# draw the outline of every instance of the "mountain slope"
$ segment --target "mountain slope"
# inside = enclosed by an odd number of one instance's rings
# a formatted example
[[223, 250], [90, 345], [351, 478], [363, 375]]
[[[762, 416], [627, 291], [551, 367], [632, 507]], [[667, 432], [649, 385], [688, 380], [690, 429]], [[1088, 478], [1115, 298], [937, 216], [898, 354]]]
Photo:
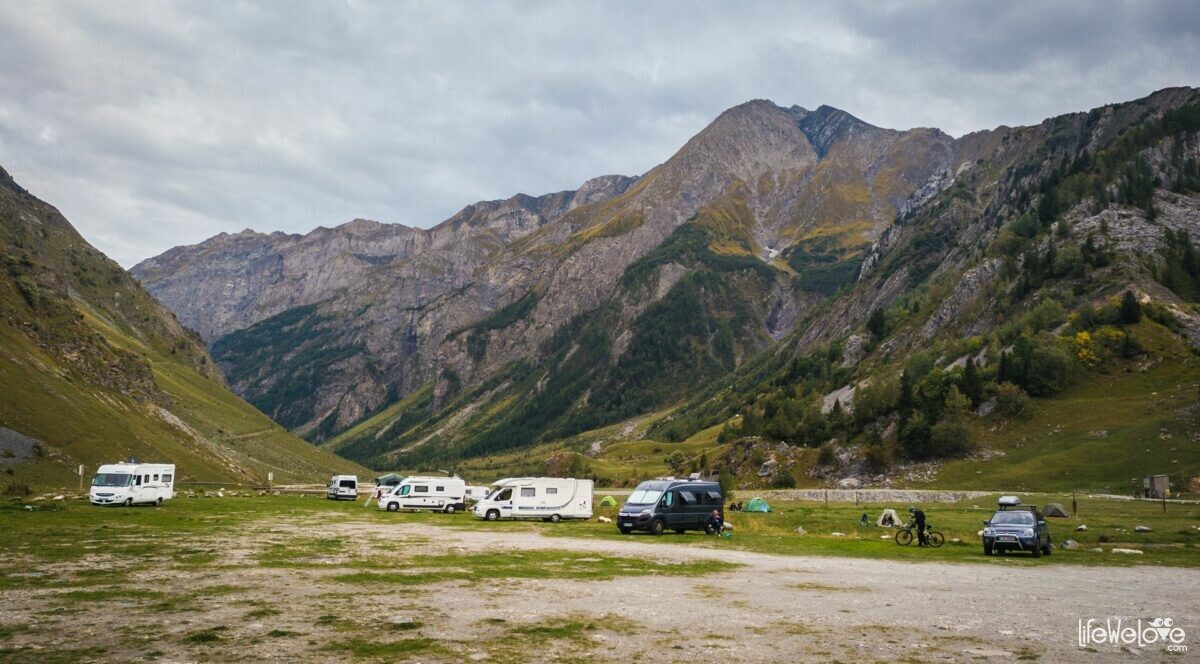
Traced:
[[75, 486], [75, 465], [94, 466], [132, 456], [177, 463], [181, 481], [262, 482], [267, 472], [274, 472], [277, 481], [317, 481], [334, 471], [364, 469], [301, 441], [229, 391], [200, 341], [122, 269], [86, 243], [58, 211], [26, 192], [0, 168], [0, 404], [0, 467], [4, 486]]
[[[432, 387], [429, 414], [459, 397], [458, 387], [479, 385], [511, 371], [515, 363], [537, 367], [561, 353], [554, 342], [564, 328], [601, 320], [609, 357], [596, 359], [620, 367], [623, 353], [643, 353], [638, 372], [710, 378], [756, 353], [787, 332], [799, 308], [808, 307], [851, 280], [864, 251], [912, 191], [954, 161], [953, 139], [933, 130], [896, 131], [876, 128], [835, 109], [783, 108], [759, 100], [730, 109], [662, 165], [636, 179], [610, 177], [592, 181], [577, 192], [474, 206], [429, 231], [372, 225], [369, 239], [361, 221], [299, 238], [250, 234], [221, 236], [193, 248], [178, 248], [133, 269], [149, 289], [188, 320], [212, 319], [211, 307], [226, 307], [242, 293], [287, 293], [263, 303], [234, 306], [233, 318], [255, 322], [208, 340], [235, 390], [286, 425], [314, 440], [324, 440], [427, 385]], [[655, 328], [671, 316], [658, 301], [675, 301], [677, 287], [693, 294], [690, 306], [715, 322], [691, 338], [689, 351], [654, 348]], [[633, 283], [622, 275], [640, 259], [671, 245], [688, 255], [656, 261]], [[518, 201], [538, 210], [534, 222], [516, 226], [494, 211]], [[607, 398], [582, 419], [598, 421], [620, 417], [633, 406]], [[678, 399], [679, 390], [641, 387], [640, 408]], [[293, 274], [288, 262], [301, 244], [322, 258]], [[690, 221], [707, 239], [694, 247], [695, 233], [673, 246], [669, 238]], [[409, 254], [388, 247], [392, 236], [423, 237]], [[711, 357], [698, 370], [681, 373], [669, 366], [683, 358]], [[714, 261], [728, 264], [702, 285], [692, 275]], [[609, 393], [625, 389], [625, 378], [604, 379]], [[329, 286], [297, 301], [309, 281]], [[381, 257], [371, 266], [353, 256]], [[729, 330], [729, 319], [748, 315]], [[249, 273], [230, 274], [228, 264]]]

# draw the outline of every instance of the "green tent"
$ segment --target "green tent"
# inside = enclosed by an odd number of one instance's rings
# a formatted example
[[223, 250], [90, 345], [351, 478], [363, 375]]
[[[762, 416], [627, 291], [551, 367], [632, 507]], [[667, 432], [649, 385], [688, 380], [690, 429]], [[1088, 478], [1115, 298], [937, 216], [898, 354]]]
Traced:
[[610, 495], [604, 497], [599, 503], [600, 506], [617, 506], [617, 501]]
[[770, 512], [770, 508], [767, 502], [763, 499], [759, 497], [756, 497], [745, 503], [741, 510], [744, 512]]

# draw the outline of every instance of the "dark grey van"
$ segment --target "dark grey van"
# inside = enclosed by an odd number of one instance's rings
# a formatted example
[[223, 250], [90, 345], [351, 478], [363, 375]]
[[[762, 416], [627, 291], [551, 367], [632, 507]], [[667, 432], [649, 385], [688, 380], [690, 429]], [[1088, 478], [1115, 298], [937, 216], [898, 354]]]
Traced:
[[658, 536], [668, 529], [680, 533], [690, 530], [703, 530], [712, 511], [717, 510], [723, 515], [723, 495], [718, 483], [692, 480], [653, 480], [640, 483], [620, 509], [616, 523], [620, 532], [627, 534], [635, 530], [642, 530]]

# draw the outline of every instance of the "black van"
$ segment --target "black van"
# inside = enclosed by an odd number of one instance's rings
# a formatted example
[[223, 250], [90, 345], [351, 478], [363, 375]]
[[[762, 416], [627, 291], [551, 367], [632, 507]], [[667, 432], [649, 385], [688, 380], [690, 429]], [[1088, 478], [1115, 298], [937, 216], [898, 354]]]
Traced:
[[616, 523], [620, 532], [627, 534], [635, 530], [647, 531], [655, 535], [661, 535], [667, 528], [679, 533], [689, 530], [704, 530], [711, 511], [716, 510], [723, 515], [723, 496], [719, 483], [691, 480], [654, 480], [641, 482], [627, 500], [619, 512]]

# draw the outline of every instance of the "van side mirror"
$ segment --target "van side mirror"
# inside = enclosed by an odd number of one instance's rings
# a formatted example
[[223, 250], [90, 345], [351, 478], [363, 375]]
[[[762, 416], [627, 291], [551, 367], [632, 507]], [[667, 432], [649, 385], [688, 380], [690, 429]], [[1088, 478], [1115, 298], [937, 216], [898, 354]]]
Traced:
[[1042, 520], [1039, 520], [1037, 523], [1038, 526], [1044, 526], [1046, 525], [1046, 521]]
[[990, 521], [989, 520], [985, 520], [981, 522], [984, 526], [988, 526], [990, 525]]

